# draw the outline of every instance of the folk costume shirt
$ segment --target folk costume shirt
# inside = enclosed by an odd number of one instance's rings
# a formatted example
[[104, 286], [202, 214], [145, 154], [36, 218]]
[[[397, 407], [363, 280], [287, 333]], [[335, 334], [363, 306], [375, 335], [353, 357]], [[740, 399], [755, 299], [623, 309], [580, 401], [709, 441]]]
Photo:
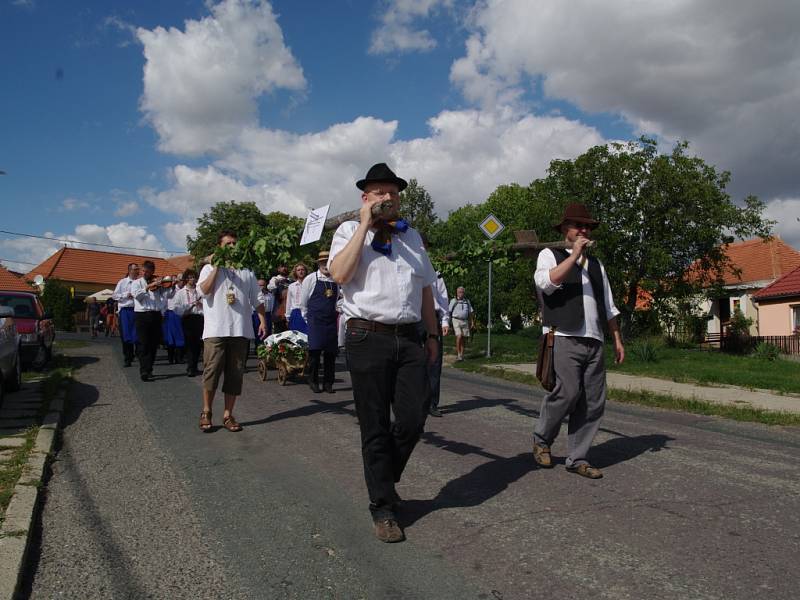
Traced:
[[[202, 295], [204, 320], [203, 339], [222, 337], [243, 337], [254, 340], [252, 316], [259, 304], [259, 287], [255, 275], [248, 269], [231, 269], [219, 267], [212, 292], [207, 295]], [[198, 278], [198, 286], [207, 279], [212, 269], [212, 265], [204, 265]], [[233, 293], [233, 303], [229, 304], [227, 298], [229, 293]]]
[[203, 314], [202, 306], [197, 306], [196, 301], [201, 298], [199, 289], [186, 286], [177, 291], [174, 297], [174, 305], [173, 309], [176, 313], [181, 315], [196, 314]]
[[435, 283], [432, 287], [435, 309], [440, 320], [442, 326], [447, 326], [449, 323], [449, 298], [447, 289], [444, 280], [439, 273], [437, 275], [437, 279]]
[[301, 309], [301, 293], [302, 281], [294, 281], [287, 287], [286, 308], [286, 314], [290, 315], [293, 309]]
[[[556, 336], [581, 337], [589, 337], [602, 342], [604, 340], [603, 325], [600, 321], [596, 301], [588, 273], [586, 261], [579, 260], [578, 264], [581, 265], [581, 278], [583, 295], [584, 319], [584, 324], [582, 328], [576, 331], [556, 330]], [[538, 294], [551, 294], [563, 286], [552, 283], [549, 272], [558, 265], [554, 253], [549, 249], [544, 249], [539, 254], [534, 279]], [[602, 282], [604, 293], [606, 315], [609, 320], [617, 316], [620, 312], [615, 306], [605, 269], [601, 263]], [[545, 326], [543, 332], [548, 332], [550, 328]], [[565, 250], [571, 255], [572, 248]]]
[[[391, 254], [385, 255], [373, 249], [371, 244], [375, 234], [372, 230], [367, 232], [357, 268], [351, 280], [341, 286], [343, 296], [342, 311], [347, 319], [356, 318], [369, 320], [391, 325], [415, 323], [421, 320], [422, 291], [425, 286], [434, 286], [437, 276], [417, 231], [410, 227], [406, 232], [392, 235]], [[332, 263], [335, 257], [347, 244], [360, 224], [354, 221], [348, 221], [341, 224], [335, 232], [331, 245], [328, 266]]]
[[131, 286], [131, 292], [134, 297], [134, 312], [140, 312], [157, 311], [163, 313], [166, 309], [166, 300], [163, 296], [162, 287], [155, 290], [147, 290], [147, 282], [143, 276], [133, 282]]
[[129, 277], [124, 277], [118, 282], [112, 295], [112, 297], [118, 304], [118, 308], [134, 307], [134, 299], [127, 296], [131, 291], [131, 285], [138, 280], [134, 280]]

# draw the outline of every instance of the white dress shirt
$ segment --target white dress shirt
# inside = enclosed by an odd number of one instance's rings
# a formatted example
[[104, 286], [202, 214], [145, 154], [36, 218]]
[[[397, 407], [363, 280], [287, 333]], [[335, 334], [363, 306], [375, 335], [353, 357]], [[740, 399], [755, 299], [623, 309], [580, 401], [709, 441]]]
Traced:
[[172, 310], [176, 312], [177, 300], [176, 300], [178, 293], [184, 288], [179, 288], [175, 285], [172, 287], [164, 290], [164, 296], [166, 300], [166, 310]]
[[[375, 234], [372, 230], [367, 232], [355, 273], [349, 282], [340, 286], [343, 293], [342, 311], [347, 319], [358, 318], [394, 325], [415, 323], [421, 320], [422, 291], [424, 287], [431, 286], [436, 282], [436, 273], [423, 246], [419, 233], [410, 227], [406, 232], [392, 235], [392, 253], [387, 256], [376, 251], [370, 246]], [[336, 256], [351, 239], [360, 223], [353, 221], [346, 221], [339, 226], [334, 235], [330, 249], [329, 268]]]
[[132, 296], [129, 297], [131, 286], [136, 280], [134, 280], [127, 276], [119, 280], [111, 297], [118, 303], [118, 308], [134, 307], [134, 300]]
[[153, 311], [164, 312], [166, 309], [166, 300], [164, 297], [163, 291], [160, 287], [153, 290], [147, 290], [148, 283], [143, 276], [131, 283], [131, 292], [134, 297], [134, 312], [141, 312]]
[[[254, 338], [252, 314], [260, 304], [258, 296], [259, 288], [255, 275], [249, 269], [231, 269], [219, 267], [211, 294], [202, 295], [204, 320], [203, 339], [219, 337], [239, 337]], [[198, 279], [198, 286], [207, 279], [213, 267], [206, 264], [202, 269]], [[233, 305], [227, 303], [227, 294], [229, 290], [233, 291], [235, 298]]]
[[[589, 337], [602, 342], [604, 339], [603, 326], [600, 322], [596, 301], [587, 270], [588, 263], [580, 259], [581, 269], [581, 277], [583, 294], [584, 324], [582, 328], [572, 331], [556, 329], [556, 336], [583, 337]], [[552, 250], [544, 249], [539, 254], [534, 279], [540, 304], [543, 305], [542, 294], [550, 295], [555, 291], [562, 288], [562, 285], [556, 285], [551, 281], [549, 272], [558, 265]], [[600, 264], [604, 294], [606, 315], [608, 320], [617, 316], [620, 312], [615, 306], [610, 287], [604, 267]], [[548, 332], [550, 327], [543, 327], [543, 332]], [[572, 254], [572, 249], [567, 249], [568, 254]]]
[[294, 281], [287, 287], [286, 308], [285, 313], [288, 319], [293, 309], [297, 308], [301, 308], [301, 295], [302, 281]]
[[449, 295], [443, 278], [437, 274], [437, 278], [435, 283], [432, 287], [435, 309], [442, 326], [449, 326]]
[[302, 282], [300, 296], [300, 307], [304, 319], [306, 319], [308, 302], [316, 286], [317, 281], [329, 282], [332, 288], [335, 282], [332, 277], [324, 275], [318, 271], [315, 271], [307, 276]]
[[259, 291], [258, 300], [259, 304], [263, 304], [265, 308], [265, 312], [269, 313], [273, 310], [274, 302], [274, 294], [268, 291], [268, 292]]
[[283, 275], [277, 275], [272, 277], [269, 281], [267, 286], [267, 290], [273, 292], [277, 289], [279, 283], [288, 281], [288, 277]]
[[174, 303], [173, 309], [178, 315], [193, 314], [203, 314], [202, 306], [197, 306], [196, 301], [201, 298], [200, 291], [196, 288], [190, 288], [184, 285], [175, 295], [173, 299]]

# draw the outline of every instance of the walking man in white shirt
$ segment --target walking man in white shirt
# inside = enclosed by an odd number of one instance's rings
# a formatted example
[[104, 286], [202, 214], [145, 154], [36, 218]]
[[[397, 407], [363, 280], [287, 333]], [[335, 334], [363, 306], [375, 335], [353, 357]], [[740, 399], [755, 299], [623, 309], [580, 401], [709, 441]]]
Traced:
[[465, 287], [459, 286], [456, 291], [456, 297], [450, 301], [449, 308], [449, 315], [452, 320], [453, 330], [456, 337], [456, 342], [457, 360], [462, 362], [465, 348], [465, 340], [470, 337], [470, 331], [474, 317], [474, 312], [471, 303], [465, 296]]
[[153, 365], [162, 333], [162, 314], [166, 309], [166, 301], [164, 297], [160, 278], [155, 278], [155, 264], [149, 260], [145, 260], [142, 264], [143, 275], [131, 285], [131, 293], [134, 299], [134, 307], [135, 323], [139, 345], [140, 378], [143, 382], [152, 381]]
[[603, 329], [606, 323], [613, 338], [616, 363], [624, 361], [624, 349], [617, 321], [619, 310], [615, 307], [605, 269], [599, 260], [586, 254], [592, 231], [598, 224], [583, 204], [572, 203], [566, 207], [561, 222], [553, 226], [572, 247], [566, 250], [545, 249], [539, 254], [534, 278], [541, 306], [545, 334], [555, 327], [555, 342], [553, 350], [556, 385], [544, 398], [534, 431], [533, 452], [535, 461], [543, 468], [552, 468], [550, 447], [557, 436], [564, 418], [569, 416], [567, 470], [591, 479], [601, 478], [603, 473], [588, 462], [587, 455], [600, 423], [606, 403], [606, 376], [604, 360]]
[[[350, 221], [341, 224], [334, 235], [330, 251], [329, 270], [343, 290], [343, 314], [347, 318], [346, 349], [356, 409], [360, 425], [364, 471], [376, 537], [382, 542], [400, 542], [406, 538], [395, 517], [399, 499], [395, 487], [423, 430], [428, 392], [427, 364], [434, 361], [438, 352], [439, 336], [431, 286], [436, 282], [436, 275], [418, 233], [399, 217], [400, 192], [407, 186], [407, 182], [396, 176], [385, 163], [379, 163], [369, 169], [366, 177], [355, 184], [362, 192], [361, 199], [360, 222]], [[379, 218], [373, 217], [371, 208], [388, 200], [391, 208]], [[419, 339], [418, 322], [425, 322], [425, 341]]]
[[[232, 415], [236, 399], [241, 394], [243, 375], [250, 342], [254, 337], [251, 321], [253, 310], [257, 311], [260, 323], [257, 335], [263, 338], [266, 333], [266, 326], [264, 306], [259, 300], [259, 287], [255, 275], [248, 269], [234, 269], [206, 264], [201, 271], [197, 286], [202, 294], [204, 322], [203, 336], [204, 344], [203, 406], [200, 418], [200, 429], [206, 433], [212, 429], [212, 403], [220, 378], [223, 378], [224, 409], [222, 424], [228, 431], [237, 432], [243, 429]], [[238, 238], [234, 232], [226, 230], [218, 235], [219, 246], [234, 246]]]
[[117, 303], [119, 311], [119, 319], [120, 337], [123, 349], [124, 367], [130, 367], [135, 356], [137, 340], [135, 327], [134, 310], [134, 299], [130, 289], [133, 282], [139, 278], [140, 269], [138, 263], [129, 263], [128, 268], [128, 275], [118, 281], [112, 296]]

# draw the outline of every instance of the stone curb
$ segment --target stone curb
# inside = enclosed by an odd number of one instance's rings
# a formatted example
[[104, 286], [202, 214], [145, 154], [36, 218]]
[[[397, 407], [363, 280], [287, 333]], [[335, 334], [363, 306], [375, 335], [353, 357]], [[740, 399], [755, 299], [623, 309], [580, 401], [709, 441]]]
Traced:
[[19, 590], [32, 535], [33, 526], [39, 507], [39, 493], [49, 457], [53, 449], [57, 431], [60, 425], [65, 403], [66, 390], [62, 390], [57, 398], [51, 402], [50, 410], [44, 418], [38, 432], [32, 449], [19, 480], [15, 485], [14, 492], [5, 514], [5, 519], [0, 530], [0, 600], [13, 600], [18, 597]]

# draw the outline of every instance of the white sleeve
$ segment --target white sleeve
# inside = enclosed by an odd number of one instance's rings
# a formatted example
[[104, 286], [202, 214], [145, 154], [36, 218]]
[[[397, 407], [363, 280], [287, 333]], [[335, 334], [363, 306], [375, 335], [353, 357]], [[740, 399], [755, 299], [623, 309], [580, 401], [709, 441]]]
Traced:
[[358, 225], [358, 223], [354, 221], [346, 221], [339, 226], [333, 236], [329, 253], [328, 267], [329, 269], [336, 255], [345, 247], [352, 237]]
[[620, 314], [620, 312], [615, 305], [613, 300], [612, 293], [605, 269], [601, 262], [600, 266], [601, 269], [603, 285], [605, 305], [607, 319], [609, 320]]
[[122, 300], [122, 283], [125, 279], [121, 279], [117, 284], [113, 292], [112, 297], [115, 301], [119, 301]]
[[537, 260], [537, 264], [534, 276], [535, 286], [545, 294], [549, 295], [563, 286], [552, 283], [549, 273], [557, 264], [554, 253], [549, 249], [544, 249], [539, 254]]
[[143, 276], [133, 282], [131, 285], [130, 292], [134, 297], [136, 299], [141, 303], [142, 298], [147, 295], [147, 286], [146, 281]]
[[[196, 288], [200, 297], [204, 295], [200, 288], [200, 284], [207, 279], [210, 273], [213, 268], [211, 265], [207, 264], [202, 267], [202, 268], [197, 281]], [[208, 295], [213, 296], [214, 290]]]
[[305, 278], [302, 283], [300, 293], [300, 307], [303, 318], [305, 319], [307, 314], [307, 307], [308, 301], [316, 285], [318, 278], [318, 273], [314, 272]]
[[260, 288], [257, 279], [254, 274], [249, 270], [248, 273], [249, 288], [247, 291], [252, 310], [256, 312], [259, 305], [261, 304], [260, 299]]

